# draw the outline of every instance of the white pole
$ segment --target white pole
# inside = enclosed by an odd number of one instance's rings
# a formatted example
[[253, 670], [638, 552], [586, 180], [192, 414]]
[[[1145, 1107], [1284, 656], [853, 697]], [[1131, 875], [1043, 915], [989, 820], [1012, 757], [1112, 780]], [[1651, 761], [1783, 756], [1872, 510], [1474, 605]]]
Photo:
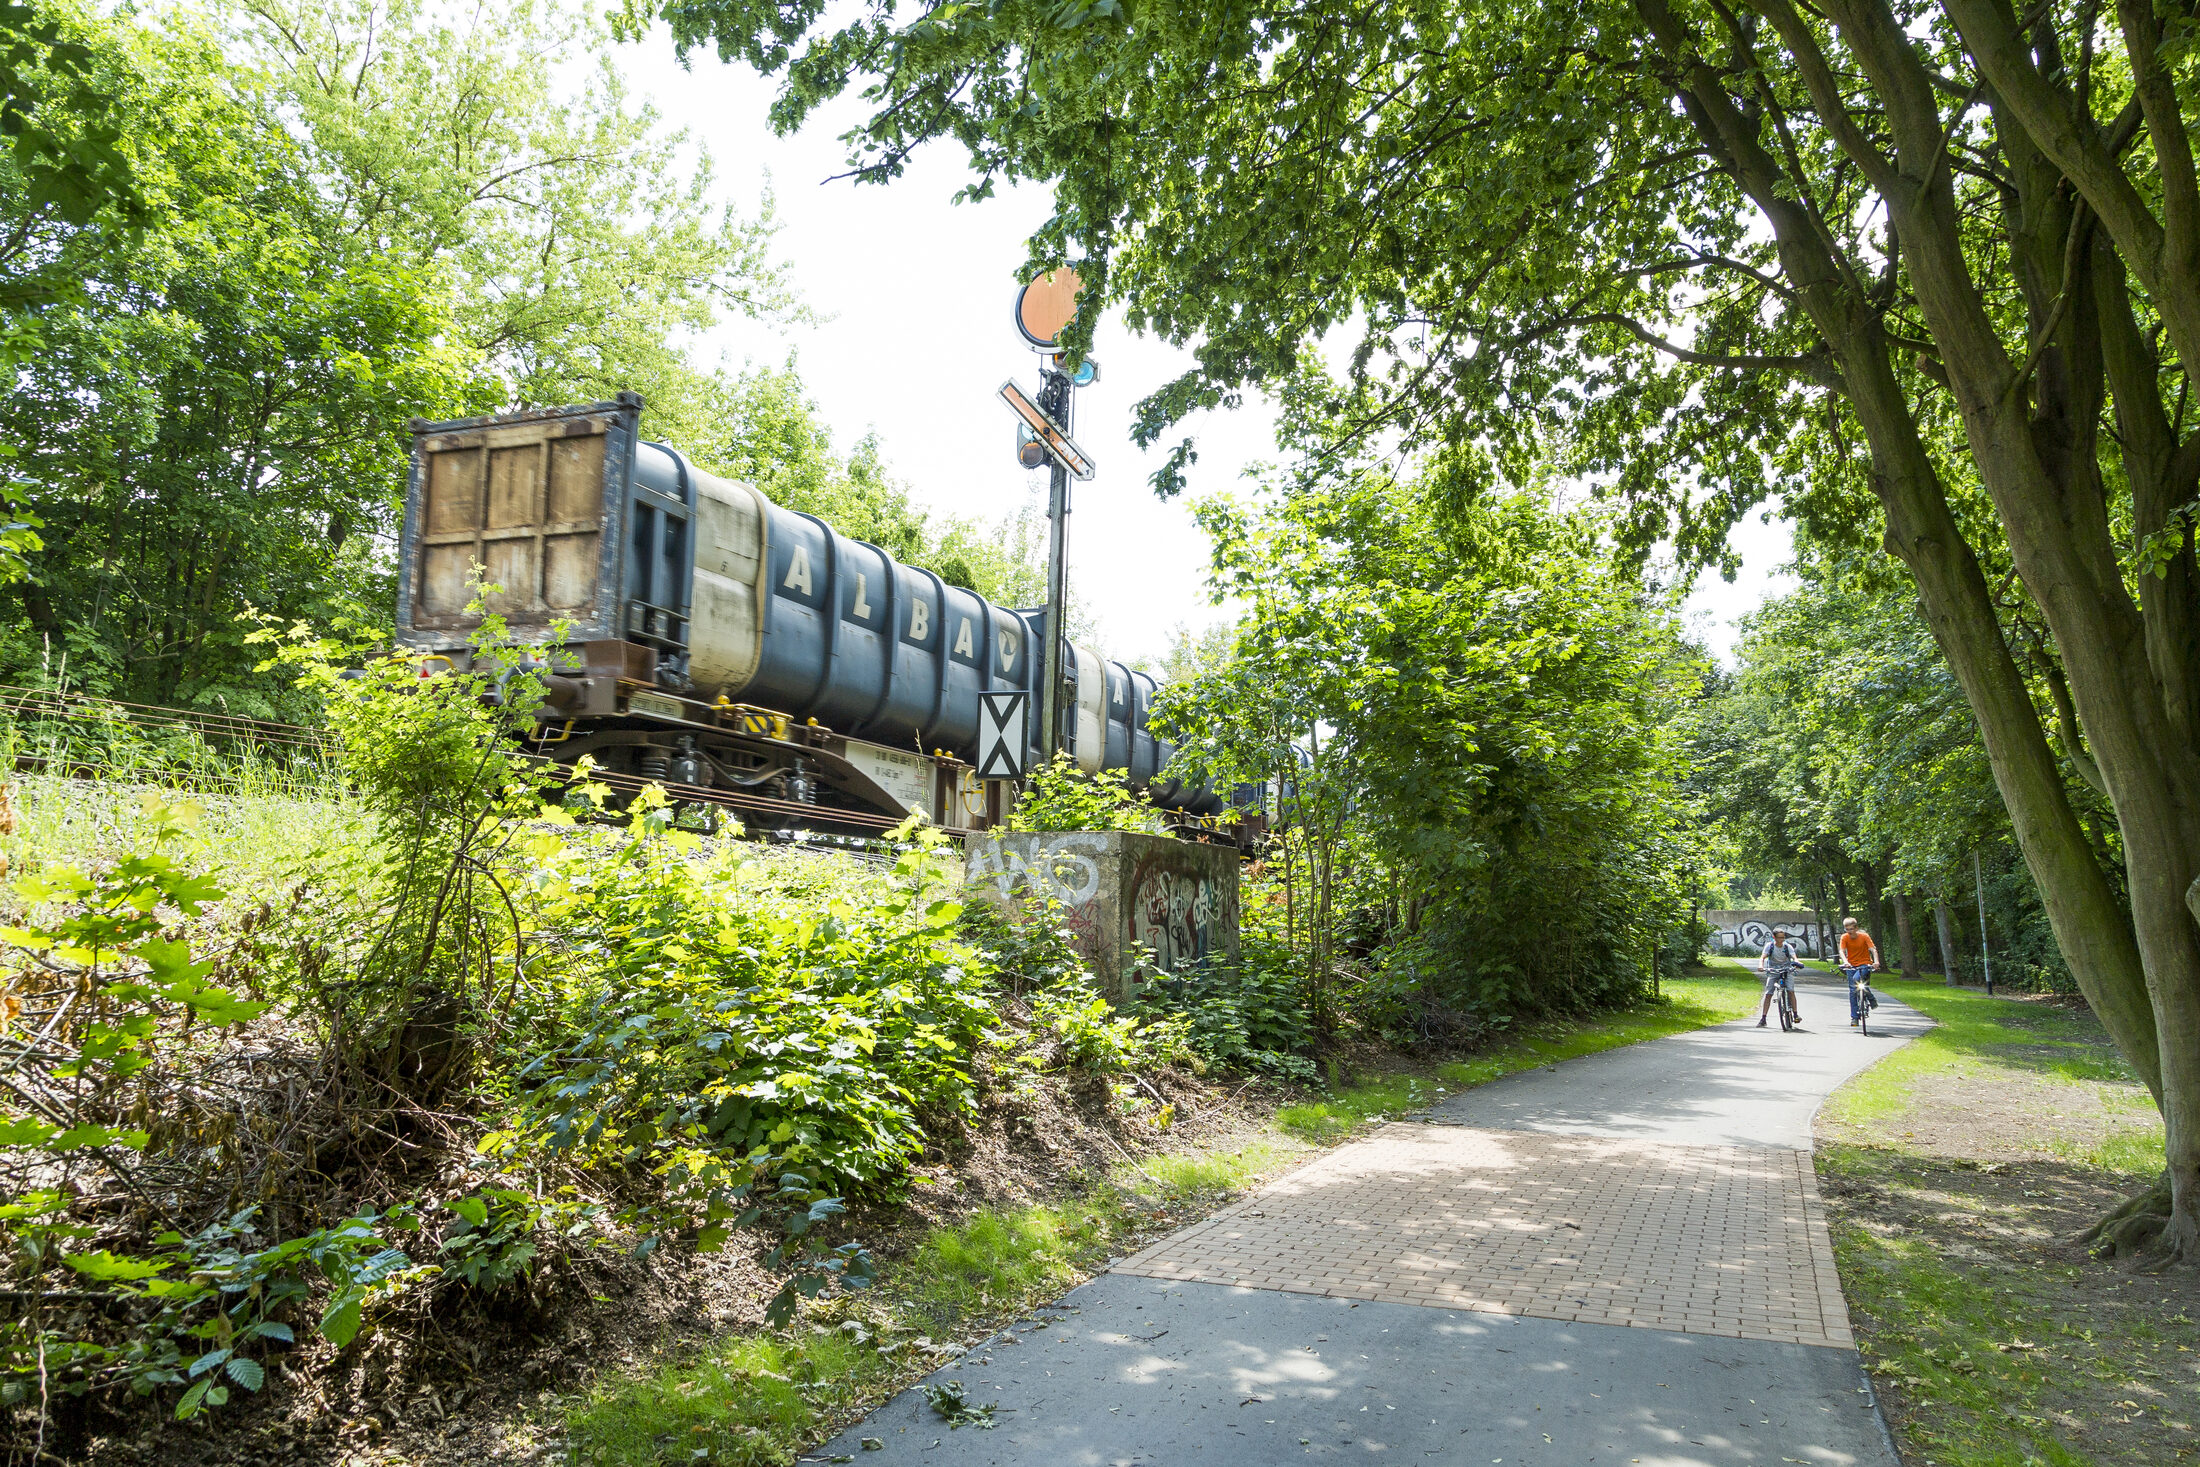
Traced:
[[1974, 883], [1976, 892], [1981, 930], [1980, 940], [1985, 986], [1987, 993], [1992, 994], [1993, 984], [1990, 954], [1986, 926], [1986, 908], [1984, 900], [1981, 862], [1978, 849], [1974, 847]]

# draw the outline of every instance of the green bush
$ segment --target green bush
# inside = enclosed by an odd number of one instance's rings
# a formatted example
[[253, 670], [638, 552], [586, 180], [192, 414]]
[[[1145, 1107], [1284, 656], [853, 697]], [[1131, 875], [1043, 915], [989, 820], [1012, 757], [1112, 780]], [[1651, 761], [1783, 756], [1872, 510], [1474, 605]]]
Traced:
[[1068, 753], [1057, 753], [1052, 762], [1033, 771], [1008, 820], [1011, 831], [1124, 831], [1159, 834], [1166, 830], [1159, 814], [1143, 794], [1129, 789], [1125, 770], [1107, 768], [1093, 775], [1082, 770]]
[[1088, 981], [1077, 981], [1038, 992], [1033, 997], [1034, 1026], [1050, 1031], [1060, 1043], [1063, 1058], [1069, 1065], [1104, 1072], [1121, 1072], [1135, 1069], [1149, 1054], [1149, 1046], [1142, 1042], [1140, 1021], [1133, 1017], [1121, 1016]]
[[746, 877], [758, 856], [731, 848], [705, 853], [694, 836], [664, 829], [659, 802], [645, 799], [624, 841], [608, 855], [546, 833], [530, 838], [532, 908], [558, 941], [544, 957], [523, 1026], [536, 1055], [517, 1071], [514, 1120], [483, 1144], [491, 1154], [514, 1159], [533, 1153], [646, 1179], [620, 1220], [657, 1238], [691, 1231], [699, 1248], [715, 1248], [737, 1228], [770, 1221], [790, 1239], [771, 1258], [794, 1274], [773, 1312], [785, 1318], [796, 1294], [868, 1278], [869, 1260], [851, 1245], [825, 1250], [817, 1233], [842, 1207], [834, 1192], [850, 1186], [889, 1191], [924, 1145], [924, 1125], [973, 1113], [972, 1058], [994, 1019], [986, 997], [992, 964], [960, 937], [961, 904], [946, 896], [935, 834], [902, 855], [884, 899], [868, 905], [777, 900]]
[[190, 1233], [168, 1226], [135, 1251], [87, 1246], [112, 1230], [76, 1210], [78, 1202], [112, 1190], [148, 1202], [150, 1178], [143, 1155], [153, 1136], [139, 1121], [162, 1115], [161, 1063], [202, 1036], [258, 1019], [269, 1005], [240, 998], [210, 978], [214, 968], [168, 931], [166, 911], [195, 918], [224, 895], [214, 883], [179, 862], [193, 820], [190, 806], [153, 806], [149, 849], [92, 872], [58, 865], [15, 884], [29, 910], [22, 924], [0, 932], [11, 951], [37, 955], [31, 970], [44, 981], [12, 984], [5, 1018], [41, 1017], [41, 1042], [18, 1057], [15, 1092], [33, 1105], [0, 1109], [0, 1145], [10, 1153], [0, 1224], [17, 1286], [101, 1300], [97, 1311], [36, 1311], [0, 1324], [0, 1404], [23, 1405], [34, 1387], [69, 1396], [122, 1384], [141, 1394], [180, 1387], [179, 1418], [225, 1403], [232, 1387], [256, 1392], [264, 1382], [263, 1352], [295, 1341], [290, 1316], [319, 1288], [318, 1332], [339, 1345], [358, 1335], [370, 1302], [429, 1274], [383, 1237], [383, 1230], [413, 1226], [409, 1208], [365, 1212], [294, 1237], [261, 1243], [252, 1207]]
[[[519, 751], [518, 735], [529, 726], [543, 686], [525, 667], [540, 664], [547, 650], [507, 645], [502, 619], [488, 615], [474, 634], [468, 668], [412, 653], [369, 656], [358, 642], [321, 637], [304, 627], [259, 629], [247, 638], [273, 649], [261, 671], [284, 666], [321, 701], [338, 743], [337, 764], [365, 814], [367, 833], [324, 851], [296, 921], [327, 951], [325, 961], [306, 965], [307, 997], [331, 1028], [367, 1045], [389, 1045], [407, 1023], [436, 1033], [455, 1047], [497, 1026], [524, 978], [525, 934], [509, 890], [510, 844], [541, 811], [543, 799], [562, 776]], [[442, 1073], [406, 1077], [429, 1090], [458, 1078], [448, 1064]], [[477, 585], [476, 609], [496, 587]]]
[[1319, 1075], [1309, 1055], [1314, 1038], [1304, 994], [1303, 969], [1283, 945], [1248, 934], [1241, 941], [1240, 962], [1234, 967], [1209, 966], [1184, 975], [1160, 978], [1145, 984], [1135, 1006], [1140, 1015], [1170, 1020], [1181, 1031], [1186, 1048], [1206, 1061], [1238, 1069], [1259, 1071], [1311, 1084]]

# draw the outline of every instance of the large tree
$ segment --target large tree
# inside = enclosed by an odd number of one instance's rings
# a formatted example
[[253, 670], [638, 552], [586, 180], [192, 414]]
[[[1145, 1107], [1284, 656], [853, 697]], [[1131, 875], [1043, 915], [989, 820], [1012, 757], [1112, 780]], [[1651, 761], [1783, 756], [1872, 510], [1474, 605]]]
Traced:
[[[410, 419], [644, 392], [651, 430], [685, 443], [715, 431], [739, 385], [692, 353], [692, 337], [723, 313], [792, 309], [768, 254], [770, 224], [715, 203], [708, 159], [630, 98], [607, 65], [559, 76], [561, 57], [599, 37], [551, 3], [527, 3], [452, 21], [411, 0], [296, 6], [248, 0], [218, 7], [223, 31], [184, 9], [103, 18], [55, 0], [33, 26], [0, 12], [0, 127], [27, 118], [55, 141], [0, 152], [0, 357], [20, 362], [0, 412], [0, 457], [13, 457], [21, 500], [45, 523], [15, 624], [0, 627], [0, 678], [56, 676], [103, 693], [289, 717], [304, 713], [295, 693], [253, 669], [237, 618], [252, 608], [290, 618], [386, 620]], [[119, 148], [123, 173], [80, 168], [77, 193], [59, 186], [53, 158], [101, 160]], [[58, 66], [53, 45], [7, 44], [11, 32], [67, 44]]]
[[64, 18], [89, 56], [88, 71], [123, 122], [150, 223], [121, 243], [105, 237], [102, 217], [79, 218], [0, 158], [0, 225], [31, 257], [73, 262], [78, 285], [26, 307], [22, 326], [35, 337], [0, 401], [0, 449], [14, 459], [19, 496], [43, 522], [44, 545], [18, 588], [23, 616], [0, 635], [0, 663], [13, 681], [39, 674], [161, 701], [227, 702], [238, 712], [283, 712], [247, 689], [253, 656], [235, 619], [250, 606], [315, 617], [360, 612], [378, 577], [355, 534], [386, 522], [403, 477], [394, 426], [460, 388], [464, 377], [448, 346], [440, 282], [361, 243], [323, 203], [302, 149], [234, 80], [209, 39], [81, 16]]
[[415, 0], [219, 0], [230, 53], [262, 73], [280, 106], [304, 123], [329, 203], [350, 230], [392, 258], [441, 272], [450, 282], [455, 335], [473, 351], [489, 405], [552, 405], [640, 392], [649, 432], [686, 445], [720, 430], [725, 377], [690, 348], [724, 314], [787, 318], [801, 315], [770, 252], [774, 229], [768, 197], [752, 216], [719, 201], [711, 151], [633, 96], [606, 52], [601, 27], [569, 0], [526, 0], [456, 10]]
[[[1283, 372], [1335, 327], [1361, 334], [1353, 363], [1369, 389], [1360, 427], [1486, 440], [1515, 468], [1549, 445], [1629, 499], [1645, 539], [1674, 526], [1685, 549], [1713, 558], [1731, 517], [1775, 488], [1828, 535], [1875, 525], [1912, 575], [1927, 619], [1976, 716], [2000, 789], [2074, 975], [2162, 1105], [2169, 1131], [2170, 1247], [2200, 1257], [2200, 580], [2191, 524], [2200, 465], [2186, 366], [2200, 355], [2200, 182], [2184, 110], [2195, 87], [2189, 6], [2042, 0], [2019, 15], [2007, 0], [1818, 0], [1243, 0], [1186, 8], [1098, 0], [826, 7], [821, 0], [669, 0], [675, 36], [788, 77], [775, 117], [785, 127], [857, 84], [874, 111], [848, 138], [859, 175], [889, 179], [924, 140], [949, 137], [968, 148], [981, 192], [1001, 177], [1051, 180], [1058, 207], [1032, 244], [1036, 259], [1074, 258], [1134, 323], [1196, 346], [1199, 367], [1146, 404], [1144, 434]], [[2058, 655], [2077, 724], [2115, 812], [2128, 871], [2128, 909], [2085, 835], [2002, 629], [1982, 561], [2005, 555]]]
[[1253, 498], [1203, 497], [1197, 512], [1214, 545], [1211, 587], [1243, 609], [1226, 656], [1166, 691], [1157, 716], [1190, 771], [1220, 786], [1273, 780], [1288, 788], [1312, 880], [1309, 965], [1320, 1030], [1329, 1030], [1323, 990], [1334, 955], [1332, 889], [1346, 884], [1335, 855], [1348, 829], [1364, 838], [1420, 917], [1389, 965], [1395, 978], [1419, 969], [1422, 999], [1447, 1012], [1572, 1012], [1630, 1000], [1649, 984], [1649, 954], [1685, 929], [1695, 858], [1674, 776], [1683, 750], [1676, 724], [1698, 684], [1699, 656], [1682, 642], [1670, 604], [1612, 566], [1600, 514], [1552, 507], [1550, 486], [1502, 492], [1477, 452], [1432, 454], [1409, 479], [1387, 463], [1311, 461], [1298, 473], [1275, 473]]

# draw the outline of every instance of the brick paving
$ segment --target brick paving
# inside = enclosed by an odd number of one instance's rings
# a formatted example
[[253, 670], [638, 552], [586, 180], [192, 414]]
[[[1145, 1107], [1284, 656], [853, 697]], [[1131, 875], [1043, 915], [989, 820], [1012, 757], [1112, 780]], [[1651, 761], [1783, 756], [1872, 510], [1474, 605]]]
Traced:
[[1682, 1145], [1442, 1124], [1394, 1123], [1297, 1171], [1244, 1201], [1115, 1265], [1122, 1274], [1821, 1346], [1854, 1346], [1807, 1150]]

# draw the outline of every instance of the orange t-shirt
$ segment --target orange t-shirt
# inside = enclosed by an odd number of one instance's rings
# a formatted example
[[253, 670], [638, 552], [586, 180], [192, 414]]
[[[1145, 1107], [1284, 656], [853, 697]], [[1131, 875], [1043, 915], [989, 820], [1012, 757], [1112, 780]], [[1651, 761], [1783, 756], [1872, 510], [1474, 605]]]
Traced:
[[1873, 941], [1867, 932], [1859, 930], [1853, 933], [1843, 932], [1839, 941], [1845, 964], [1851, 967], [1868, 966], [1873, 960]]

